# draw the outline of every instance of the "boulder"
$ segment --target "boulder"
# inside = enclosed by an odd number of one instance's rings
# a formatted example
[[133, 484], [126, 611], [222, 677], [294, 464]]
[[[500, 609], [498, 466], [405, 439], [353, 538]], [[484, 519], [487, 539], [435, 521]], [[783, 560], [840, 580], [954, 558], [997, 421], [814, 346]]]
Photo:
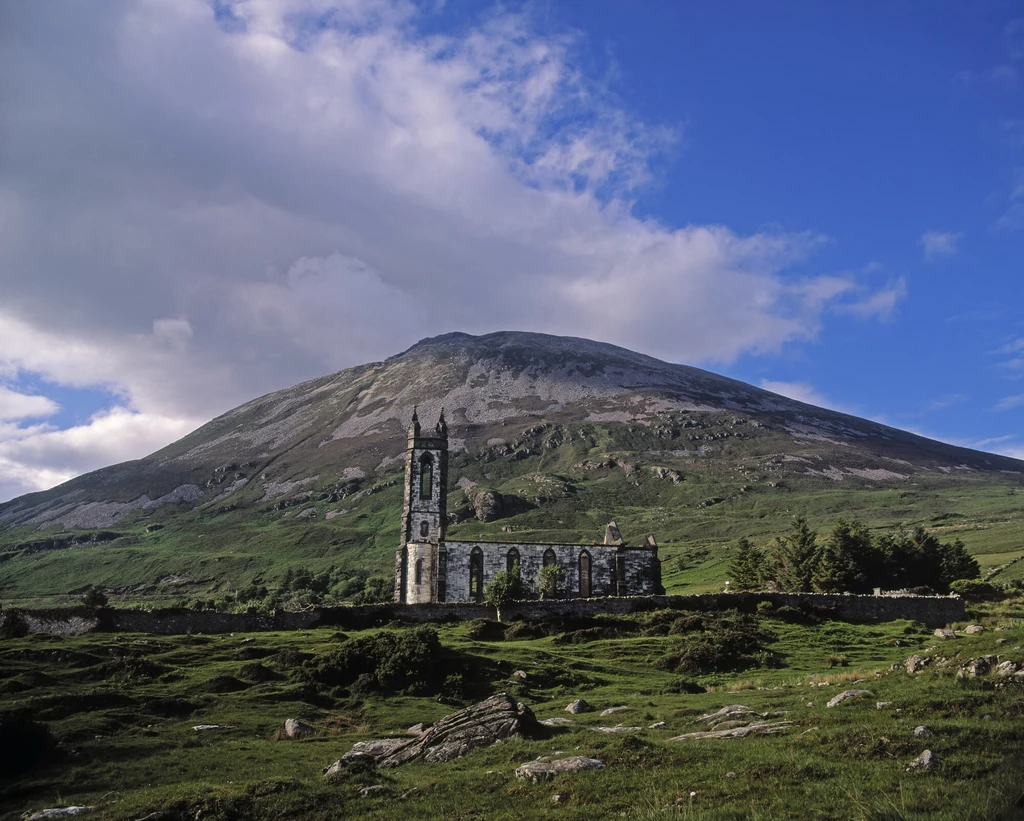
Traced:
[[545, 732], [528, 707], [518, 702], [507, 694], [503, 693], [490, 697], [484, 701], [446, 716], [414, 739], [387, 739], [357, 743], [343, 759], [352, 756], [370, 756], [378, 768], [391, 768], [419, 759], [432, 763], [442, 763], [465, 755], [475, 749], [491, 745], [506, 738], [515, 737], [537, 738], [543, 736]]
[[473, 498], [473, 506], [475, 515], [478, 520], [482, 522], [489, 522], [501, 518], [504, 508], [502, 495], [495, 491], [483, 491], [476, 494]]
[[904, 661], [904, 666], [907, 673], [912, 674], [920, 672], [928, 665], [929, 661], [930, 660], [917, 655], [912, 655]]
[[639, 731], [643, 728], [636, 726], [624, 726], [620, 724], [613, 727], [598, 727], [592, 728], [596, 731], [608, 734], [626, 734]]
[[915, 737], [928, 737], [933, 735], [933, 731], [928, 727], [923, 725], [915, 728], [914, 733]]
[[869, 690], [857, 689], [850, 689], [844, 691], [831, 699], [826, 706], [830, 708], [835, 707], [842, 703], [862, 697], [872, 695]]
[[952, 639], [956, 638], [956, 634], [953, 630], [946, 628], [939, 628], [934, 631], [934, 635], [939, 638], [946, 639]]
[[745, 715], [753, 712], [750, 708], [743, 705], [734, 704], [725, 707], [714, 713], [704, 715], [694, 720], [694, 723], [702, 724], [703, 723], [717, 723], [722, 720], [739, 715]]
[[988, 674], [992, 670], [996, 657], [993, 655], [989, 655], [972, 659], [963, 664], [957, 673], [957, 677], [961, 678], [966, 677], [976, 677]]
[[985, 628], [981, 625], [976, 624], [972, 624], [965, 627], [963, 632], [966, 634], [972, 634], [970, 635], [979, 634], [985, 632]]
[[602, 760], [576, 756], [550, 761], [536, 761], [523, 764], [515, 770], [515, 776], [520, 779], [534, 781], [538, 781], [550, 778], [563, 773], [575, 773], [587, 771], [605, 769], [605, 764]]
[[603, 717], [630, 710], [631, 708], [628, 706], [618, 706], [604, 709], [600, 715]]
[[721, 729], [693, 732], [674, 737], [668, 740], [675, 741], [693, 739], [742, 738], [751, 735], [768, 735], [780, 733], [793, 726], [793, 722], [784, 721], [770, 722], [761, 721], [747, 724], [729, 729]]
[[934, 768], [938, 763], [939, 759], [931, 750], [925, 750], [913, 761], [906, 767], [906, 772], [919, 772], [928, 771]]
[[282, 734], [284, 738], [293, 739], [300, 739], [309, 737], [316, 734], [316, 728], [299, 720], [290, 718], [285, 721], [282, 730]]
[[999, 664], [994, 671], [995, 675], [1001, 677], [1006, 677], [1014, 675], [1020, 670], [1019, 665], [1010, 659]]
[[552, 727], [568, 726], [574, 722], [570, 719], [565, 717], [553, 717], [541, 721], [540, 723], [545, 726]]
[[423, 734], [432, 724], [420, 722], [409, 727], [406, 732], [410, 735], [419, 736]]
[[565, 709], [566, 712], [573, 714], [578, 714], [586, 712], [590, 712], [595, 709], [583, 699], [577, 699], [569, 703]]

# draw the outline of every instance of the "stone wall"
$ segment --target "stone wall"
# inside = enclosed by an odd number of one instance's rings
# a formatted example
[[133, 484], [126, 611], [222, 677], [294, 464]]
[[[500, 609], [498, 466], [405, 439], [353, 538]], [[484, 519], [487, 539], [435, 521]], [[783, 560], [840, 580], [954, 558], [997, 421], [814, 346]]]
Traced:
[[735, 609], [745, 612], [755, 612], [759, 603], [767, 600], [777, 607], [786, 606], [808, 611], [825, 618], [858, 622], [882, 622], [905, 618], [933, 628], [967, 619], [963, 600], [958, 597], [894, 596], [764, 593], [720, 593], [699, 595], [647, 596], [517, 602], [499, 609], [476, 603], [427, 603], [407, 605], [392, 603], [371, 606], [323, 608], [300, 613], [282, 612], [271, 615], [164, 609], [155, 611], [76, 608], [60, 610], [3, 610], [5, 620], [19, 620], [24, 632], [67, 635], [96, 631], [109, 631], [169, 634], [252, 632], [272, 630], [295, 630], [322, 627], [356, 630], [398, 622], [413, 623], [444, 622], [486, 619], [539, 621], [605, 615], [619, 615], [665, 609], [704, 611]]

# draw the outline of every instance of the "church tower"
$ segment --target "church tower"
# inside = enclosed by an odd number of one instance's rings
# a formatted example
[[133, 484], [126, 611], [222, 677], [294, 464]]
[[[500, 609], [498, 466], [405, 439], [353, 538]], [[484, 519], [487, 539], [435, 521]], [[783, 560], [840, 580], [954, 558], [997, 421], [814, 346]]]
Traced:
[[443, 409], [434, 430], [423, 432], [415, 408], [408, 431], [405, 464], [405, 480], [401, 543], [396, 555], [396, 575], [395, 600], [407, 603], [445, 601], [447, 556], [444, 544], [445, 535], [448, 462], [448, 431]]
[[448, 431], [443, 409], [435, 429], [423, 434], [415, 408], [408, 432], [406, 453], [402, 543], [437, 544], [444, 541], [444, 530], [446, 522], [447, 474], [448, 460]]

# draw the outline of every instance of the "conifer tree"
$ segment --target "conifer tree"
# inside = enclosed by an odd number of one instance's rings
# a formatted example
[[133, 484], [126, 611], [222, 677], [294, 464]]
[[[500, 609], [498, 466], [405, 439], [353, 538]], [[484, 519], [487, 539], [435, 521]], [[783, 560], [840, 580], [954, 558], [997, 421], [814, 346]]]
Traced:
[[846, 592], [865, 592], [868, 588], [869, 568], [878, 564], [874, 559], [874, 550], [868, 531], [862, 524], [839, 519], [828, 539], [816, 552], [812, 577], [812, 585], [815, 591], [831, 593]]
[[729, 568], [730, 589], [736, 591], [754, 590], [761, 587], [762, 562], [763, 558], [761, 552], [752, 546], [746, 537], [739, 539], [737, 551]]
[[774, 577], [781, 590], [791, 592], [811, 592], [816, 548], [816, 532], [810, 530], [805, 517], [796, 517], [789, 534], [776, 538], [773, 550]]

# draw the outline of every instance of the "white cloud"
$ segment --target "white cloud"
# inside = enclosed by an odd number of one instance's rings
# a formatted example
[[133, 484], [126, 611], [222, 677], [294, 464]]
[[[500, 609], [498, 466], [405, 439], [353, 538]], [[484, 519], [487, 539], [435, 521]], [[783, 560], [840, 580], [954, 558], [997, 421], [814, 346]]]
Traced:
[[840, 404], [829, 400], [808, 383], [804, 382], [792, 382], [768, 380], [762, 379], [760, 385], [763, 389], [808, 404], [820, 407], [833, 409], [845, 413], [849, 412]]
[[861, 319], [877, 319], [883, 321], [888, 321], [892, 319], [900, 302], [906, 297], [908, 290], [905, 279], [901, 277], [887, 284], [886, 287], [859, 300], [851, 302], [837, 304], [835, 308], [836, 312], [849, 314]]
[[0, 421], [51, 416], [59, 410], [57, 403], [43, 396], [23, 394], [0, 384]]
[[996, 411], [1006, 411], [1024, 405], [1024, 394], [1019, 394], [1005, 397], [998, 402], [996, 404], [992, 409]]
[[919, 242], [922, 248], [925, 260], [930, 261], [955, 255], [958, 250], [958, 245], [964, 234], [957, 232], [926, 232], [920, 237]]
[[[905, 291], [903, 284], [866, 295], [850, 277], [797, 277], [790, 271], [823, 241], [813, 234], [764, 231], [745, 236], [722, 226], [669, 226], [636, 216], [632, 205], [664, 153], [679, 145], [679, 130], [643, 123], [573, 62], [578, 43], [572, 32], [539, 33], [528, 15], [495, 11], [457, 37], [420, 33], [423, 12], [404, 2], [285, 0], [220, 3], [221, 21], [206, 0], [91, 4], [55, 1], [10, 5], [0, 35], [0, 76], [4, 77], [5, 158], [0, 183], [0, 376], [32, 372], [58, 384], [109, 389], [129, 417], [156, 420], [153, 437], [125, 437], [129, 447], [107, 452], [90, 443], [106, 429], [98, 421], [63, 439], [18, 440], [6, 451], [25, 488], [53, 480], [54, 472], [99, 467], [100, 460], [137, 457], [195, 424], [261, 393], [359, 362], [390, 355], [424, 336], [457, 329], [472, 332], [517, 328], [603, 339], [676, 361], [721, 362], [813, 337], [837, 300], [859, 295], [845, 310], [862, 318], [887, 318]], [[46, 455], [64, 441], [61, 459]]]

